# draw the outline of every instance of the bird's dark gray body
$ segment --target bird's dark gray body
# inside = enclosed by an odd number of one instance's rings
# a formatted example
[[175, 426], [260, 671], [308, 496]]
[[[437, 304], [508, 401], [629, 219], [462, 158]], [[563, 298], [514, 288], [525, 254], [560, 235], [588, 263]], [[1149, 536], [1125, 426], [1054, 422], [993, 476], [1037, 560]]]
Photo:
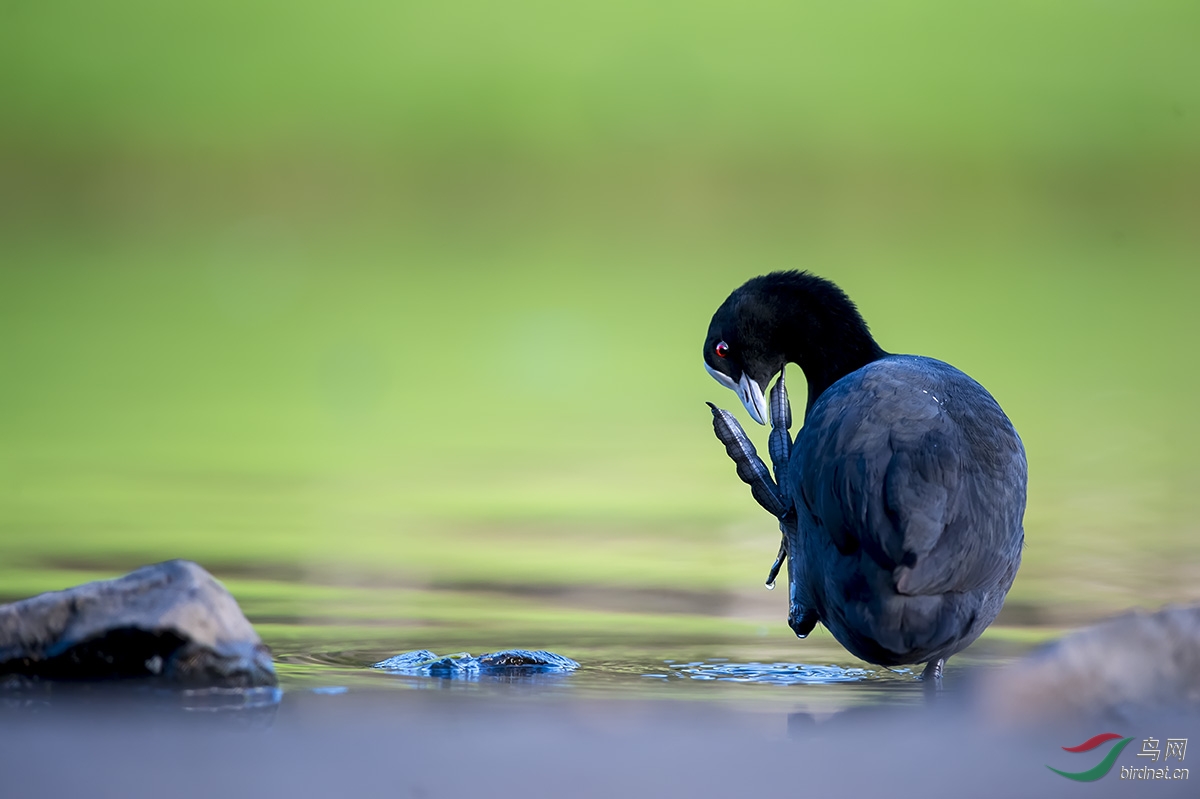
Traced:
[[1027, 466], [1023, 446], [1013, 426], [991, 395], [973, 379], [942, 361], [917, 356], [887, 355], [844, 376], [819, 395], [809, 410], [794, 443], [781, 489], [795, 508], [794, 526], [785, 523], [791, 587], [790, 621], [798, 633], [807, 633], [819, 619], [853, 655], [873, 663], [891, 665], [937, 661], [964, 649], [994, 620], [1014, 579], [1021, 559]]

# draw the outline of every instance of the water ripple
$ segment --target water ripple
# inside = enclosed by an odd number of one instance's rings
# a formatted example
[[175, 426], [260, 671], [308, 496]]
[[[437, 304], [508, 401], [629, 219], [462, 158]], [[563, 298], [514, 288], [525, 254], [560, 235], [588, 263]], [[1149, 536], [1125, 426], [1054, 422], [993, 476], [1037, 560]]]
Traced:
[[670, 680], [671, 676], [703, 681], [719, 681], [781, 685], [850, 683], [909, 676], [914, 677], [910, 669], [876, 671], [867, 669], [777, 662], [767, 664], [758, 662], [742, 663], [727, 662], [723, 659], [714, 659], [715, 662], [696, 661], [687, 663], [667, 663], [668, 673], [647, 673], [642, 676]]

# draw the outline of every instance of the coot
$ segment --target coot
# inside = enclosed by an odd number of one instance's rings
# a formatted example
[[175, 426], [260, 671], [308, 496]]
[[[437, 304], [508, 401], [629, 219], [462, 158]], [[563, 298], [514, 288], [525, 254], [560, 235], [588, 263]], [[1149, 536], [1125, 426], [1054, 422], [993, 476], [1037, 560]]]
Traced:
[[[754, 278], [733, 292], [713, 315], [704, 348], [705, 367], [717, 381], [738, 393], [751, 416], [759, 423], [774, 422], [771, 446], [779, 483], [776, 487], [731, 415], [714, 408], [716, 427], [760, 501], [780, 519], [791, 592], [789, 623], [802, 638], [820, 621], [856, 657], [883, 666], [926, 663], [925, 676], [940, 677], [944, 660], [972, 643], [997, 616], [1021, 562], [1027, 469], [1023, 445], [1008, 417], [982, 385], [946, 363], [928, 357], [889, 354], [879, 347], [852, 301], [831, 281], [793, 270]], [[786, 444], [790, 422], [782, 373], [787, 362], [799, 365], [809, 383], [804, 423], [793, 445]], [[762, 389], [779, 374], [769, 411]]]

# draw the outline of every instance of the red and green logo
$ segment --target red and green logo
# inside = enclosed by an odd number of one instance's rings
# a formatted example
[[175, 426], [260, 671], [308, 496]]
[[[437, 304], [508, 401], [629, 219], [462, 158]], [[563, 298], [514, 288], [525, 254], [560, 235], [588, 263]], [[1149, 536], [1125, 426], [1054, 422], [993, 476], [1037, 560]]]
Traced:
[[1075, 753], [1090, 752], [1107, 743], [1116, 740], [1116, 744], [1112, 746], [1102, 760], [1094, 767], [1085, 771], [1077, 772], [1070, 772], [1059, 770], [1047, 765], [1050, 770], [1066, 778], [1080, 782], [1088, 782], [1097, 780], [1105, 776], [1112, 768], [1121, 751], [1134, 739], [1109, 732], [1097, 735], [1074, 747], [1062, 747], [1065, 751]]

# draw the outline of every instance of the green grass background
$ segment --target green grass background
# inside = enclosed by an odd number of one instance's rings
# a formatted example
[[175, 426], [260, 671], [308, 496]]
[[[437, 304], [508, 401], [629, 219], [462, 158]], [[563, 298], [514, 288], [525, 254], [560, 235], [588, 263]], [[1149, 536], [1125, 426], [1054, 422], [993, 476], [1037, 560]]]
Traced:
[[[981, 380], [1009, 411], [1028, 448], [1031, 472], [1025, 562], [1011, 596], [1012, 622], [1063, 624], [1130, 606], [1200, 598], [1196, 318], [1200, 281], [1200, 7], [1188, 2], [1104, 3], [645, 3], [156, 3], [8, 2], [0, 13], [0, 595], [11, 598], [170, 557], [192, 557], [259, 597], [260, 578], [292, 585], [291, 607], [316, 615], [334, 588], [588, 586], [736, 597], [759, 586], [778, 539], [712, 437], [705, 399], [738, 406], [701, 368], [700, 348], [711, 311], [744, 279], [773, 269], [806, 268], [838, 281], [856, 300], [885, 349], [942, 357]], [[389, 593], [356, 596], [357, 619]], [[769, 614], [782, 630], [786, 601], [777, 591]]]

